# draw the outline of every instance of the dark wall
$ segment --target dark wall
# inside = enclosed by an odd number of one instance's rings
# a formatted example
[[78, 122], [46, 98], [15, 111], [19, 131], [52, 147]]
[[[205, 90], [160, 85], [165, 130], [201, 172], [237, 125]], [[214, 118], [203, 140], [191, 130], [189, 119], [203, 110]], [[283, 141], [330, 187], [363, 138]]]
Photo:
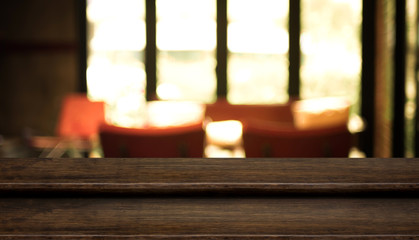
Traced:
[[78, 57], [79, 51], [76, 6], [76, 0], [14, 0], [14, 1], [0, 1], [0, 135], [13, 136], [20, 135], [26, 129], [31, 129], [34, 133], [42, 135], [54, 135], [55, 127], [62, 97], [67, 93], [76, 91], [78, 82]]

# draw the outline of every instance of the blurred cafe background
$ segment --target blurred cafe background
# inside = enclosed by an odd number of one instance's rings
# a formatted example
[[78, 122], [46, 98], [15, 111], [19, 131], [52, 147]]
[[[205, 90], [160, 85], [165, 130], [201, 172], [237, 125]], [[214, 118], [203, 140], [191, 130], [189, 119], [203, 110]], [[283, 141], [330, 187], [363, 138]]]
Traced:
[[418, 0], [59, 0], [18, 0], [0, 2], [0, 157], [165, 157], [199, 157], [415, 157], [419, 155], [417, 95], [418, 83]]

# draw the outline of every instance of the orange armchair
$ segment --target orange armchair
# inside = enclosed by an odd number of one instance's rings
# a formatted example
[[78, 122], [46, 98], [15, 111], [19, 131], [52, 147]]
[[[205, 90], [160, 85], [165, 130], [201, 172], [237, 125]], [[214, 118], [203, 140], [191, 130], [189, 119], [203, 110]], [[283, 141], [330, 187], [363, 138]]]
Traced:
[[88, 139], [94, 137], [98, 134], [98, 129], [99, 125], [105, 122], [104, 102], [96, 102], [90, 101], [85, 94], [69, 94], [63, 99], [62, 106], [56, 131], [57, 131], [57, 136], [69, 138], [77, 138]]
[[162, 158], [185, 157], [203, 157], [205, 133], [201, 122], [190, 125], [175, 126], [160, 128], [153, 127], [147, 128], [127, 128], [115, 126], [107, 124], [102, 124], [99, 129], [100, 140], [103, 151], [104, 157], [139, 157]]
[[348, 129], [346, 124], [310, 129], [299, 129], [288, 125], [284, 126], [267, 123], [255, 122], [249, 122], [244, 124], [243, 135], [243, 141], [246, 157], [334, 157], [348, 157], [350, 149], [352, 145], [352, 136]]
[[84, 154], [88, 154], [96, 147], [98, 128], [101, 123], [105, 122], [104, 103], [100, 101], [98, 102], [90, 101], [86, 94], [70, 93], [63, 98], [56, 128], [56, 136], [30, 136], [28, 140], [28, 146], [37, 152], [40, 151], [39, 157], [63, 157], [67, 153], [68, 157], [80, 157]]

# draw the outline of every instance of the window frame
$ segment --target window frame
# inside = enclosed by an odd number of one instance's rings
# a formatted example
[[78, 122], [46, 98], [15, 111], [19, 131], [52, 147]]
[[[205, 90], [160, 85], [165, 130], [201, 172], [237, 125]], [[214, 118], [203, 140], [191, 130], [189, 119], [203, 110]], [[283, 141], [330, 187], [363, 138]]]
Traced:
[[[375, 121], [374, 111], [376, 102], [375, 97], [375, 84], [376, 70], [375, 59], [376, 51], [375, 47], [376, 37], [376, 7], [379, 0], [363, 0], [361, 36], [362, 59], [361, 74], [361, 90], [360, 94], [361, 108], [360, 114], [364, 121], [372, 126]], [[405, 149], [404, 136], [404, 120], [405, 88], [404, 84], [399, 84], [405, 82], [405, 61], [399, 61], [406, 56], [405, 30], [406, 1], [393, 0], [396, 4], [395, 38], [396, 46], [394, 53], [395, 75], [393, 82], [395, 86], [394, 91], [395, 97], [394, 112], [393, 137], [393, 143], [392, 150], [393, 154], [401, 157], [404, 153], [400, 150]], [[288, 92], [290, 102], [300, 98], [300, 68], [301, 60], [300, 43], [301, 23], [300, 0], [289, 0], [289, 69]], [[217, 39], [216, 58], [217, 62], [216, 71], [217, 83], [216, 98], [226, 98], [228, 90], [227, 67], [228, 50], [227, 45], [227, 0], [216, 0], [217, 18]], [[155, 0], [145, 0], [146, 14], [146, 39], [145, 56], [146, 86], [146, 97], [148, 101], [157, 99], [156, 88], [156, 7]], [[87, 41], [87, 33], [88, 29], [85, 8], [87, 0], [77, 1], [77, 16], [78, 20], [80, 44], [79, 63], [79, 92], [87, 93], [86, 80], [87, 58], [88, 54]], [[367, 157], [373, 157], [375, 128], [367, 126], [358, 138], [358, 144], [361, 150], [365, 152]], [[415, 156], [419, 156], [419, 131], [416, 123], [415, 130]], [[417, 117], [415, 122], [419, 124], [419, 120]], [[419, 109], [415, 114], [418, 115]]]

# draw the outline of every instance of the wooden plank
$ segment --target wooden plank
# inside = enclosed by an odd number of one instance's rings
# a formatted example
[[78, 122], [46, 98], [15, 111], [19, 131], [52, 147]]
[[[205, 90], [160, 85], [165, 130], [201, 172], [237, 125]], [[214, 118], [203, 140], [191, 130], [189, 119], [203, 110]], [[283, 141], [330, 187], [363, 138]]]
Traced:
[[0, 235], [0, 238], [5, 239], [29, 239], [33, 240], [42, 239], [42, 240], [49, 239], [70, 239], [74, 240], [83, 239], [139, 239], [152, 239], [150, 240], [159, 239], [208, 239], [215, 240], [219, 239], [226, 240], [235, 240], [240, 239], [244, 240], [257, 239], [264, 239], [268, 240], [272, 239], [289, 240], [316, 240], [320, 239], [325, 240], [360, 239], [367, 239], [400, 240], [417, 240], [419, 237], [414, 235], [402, 235], [404, 236], [396, 235]]
[[235, 192], [287, 193], [332, 192], [384, 192], [388, 191], [405, 192], [419, 192], [419, 160], [415, 159], [0, 159], [0, 191], [58, 191], [116, 193], [149, 193], [204, 192], [216, 192], [220, 193]]
[[0, 239], [419, 239], [419, 207], [418, 182], [419, 161], [415, 159], [0, 159]]
[[419, 236], [419, 208], [418, 199], [400, 198], [381, 199], [377, 198], [223, 198], [27, 198], [13, 198], [11, 199], [0, 199], [0, 208], [2, 213], [0, 217], [0, 236], [29, 234], [34, 235], [125, 235], [170, 235], [201, 236], [213, 235], [228, 236], [250, 236], [257, 235], [266, 236], [329, 235], [344, 236], [354, 235]]

